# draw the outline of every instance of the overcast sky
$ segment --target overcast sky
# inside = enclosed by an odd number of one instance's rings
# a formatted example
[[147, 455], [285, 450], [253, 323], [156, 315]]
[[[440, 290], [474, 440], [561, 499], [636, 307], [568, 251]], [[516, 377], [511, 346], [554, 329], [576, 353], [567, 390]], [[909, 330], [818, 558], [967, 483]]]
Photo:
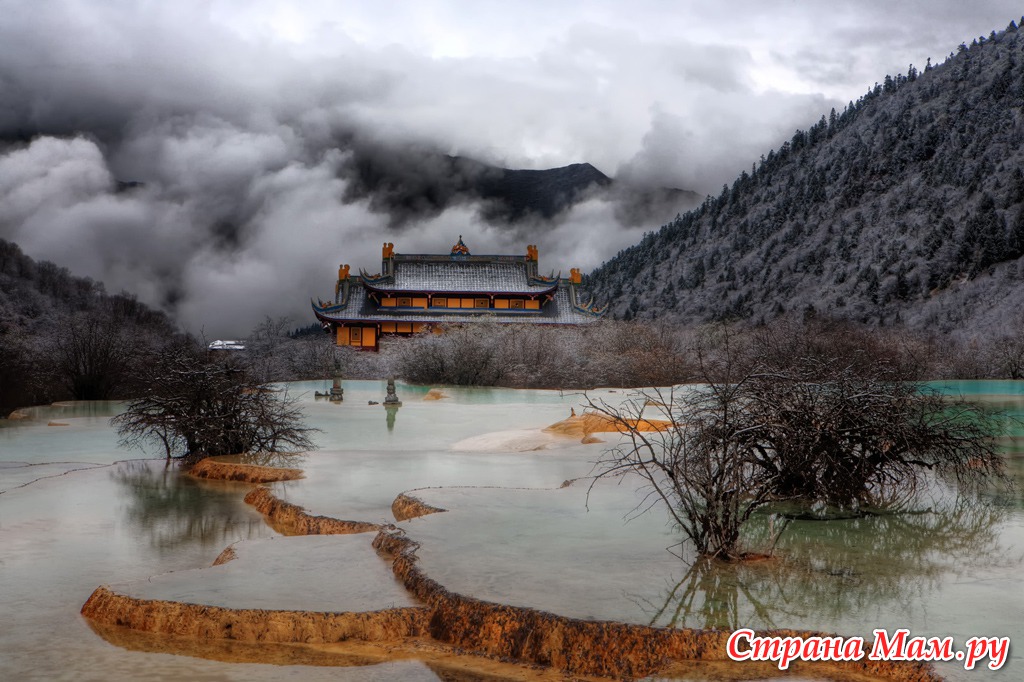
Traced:
[[[330, 295], [338, 262], [376, 271], [381, 241], [394, 241], [399, 252], [441, 252], [463, 233], [474, 252], [524, 252], [525, 234], [485, 223], [474, 206], [463, 204], [398, 229], [364, 200], [346, 201], [342, 167], [352, 139], [401, 147], [412, 144], [515, 168], [548, 168], [586, 160], [605, 173], [644, 184], [713, 192], [800, 129], [857, 98], [883, 76], [941, 60], [959, 44], [1020, 19], [1021, 6], [1007, 1], [694, 2], [461, 1], [351, 2], [256, 0], [160, 1], [0, 0], [0, 135], [35, 138], [0, 149], [0, 236], [15, 241], [34, 257], [46, 258], [172, 310], [186, 328], [213, 336], [243, 335], [264, 315], [292, 315], [297, 325], [309, 323], [308, 297]], [[544, 269], [592, 268], [657, 225], [622, 225], [608, 202], [594, 199], [535, 231]], [[145, 187], [118, 194], [115, 180], [141, 180]]]

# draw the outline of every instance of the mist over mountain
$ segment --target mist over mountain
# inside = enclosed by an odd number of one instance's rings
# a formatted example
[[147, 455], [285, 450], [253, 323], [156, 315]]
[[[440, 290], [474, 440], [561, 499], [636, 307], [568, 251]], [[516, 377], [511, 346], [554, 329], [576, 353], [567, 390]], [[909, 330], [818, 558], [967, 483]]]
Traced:
[[[467, 14], [458, 2], [402, 2], [400, 11], [370, 3], [307, 2], [300, 10], [285, 0], [145, 3], [122, 0], [55, 0], [36, 4], [0, 0], [0, 237], [15, 242], [32, 258], [48, 260], [171, 313], [186, 329], [213, 337], [242, 336], [266, 315], [308, 319], [307, 300], [328, 294], [339, 263], [373, 267], [384, 241], [406, 253], [443, 251], [462, 234], [475, 253], [517, 253], [528, 243], [539, 245], [543, 269], [593, 268], [676, 214], [697, 193], [702, 197], [732, 179], [763, 151], [786, 140], [800, 121], [812, 121], [861, 90], [870, 75], [918, 62], [1010, 12], [1009, 0], [973, 5], [946, 0], [927, 3], [844, 2], [830, 5], [743, 2], [606, 5], [532, 2]], [[566, 169], [567, 178], [543, 179], [541, 194], [527, 192], [544, 170]], [[614, 181], [607, 185], [578, 163], [591, 165]]]
[[562, 167], [536, 170], [503, 168], [465, 157], [446, 155], [422, 149], [396, 149], [384, 147], [365, 154], [360, 148], [345, 163], [341, 174], [346, 181], [345, 200], [367, 200], [372, 210], [388, 215], [393, 226], [399, 227], [441, 214], [447, 208], [462, 204], [477, 204], [481, 219], [490, 225], [529, 232], [538, 222], [553, 221], [580, 202], [596, 198], [615, 203], [617, 223], [633, 227], [649, 225], [696, 206], [705, 198], [696, 192], [674, 188], [652, 187], [609, 177], [589, 163], [576, 163]]
[[625, 246], [645, 229], [699, 203], [696, 193], [615, 182], [587, 163], [545, 170], [513, 170], [439, 152], [431, 147], [326, 137], [310, 140], [294, 129], [246, 130], [226, 121], [198, 116], [155, 123], [138, 131], [115, 134], [102, 130], [62, 138], [46, 127], [31, 135], [10, 135], [0, 149], [0, 236], [79, 274], [137, 294], [142, 301], [167, 311], [193, 332], [219, 336], [241, 336], [266, 315], [305, 319], [309, 297], [328, 293], [338, 262], [373, 268], [384, 240], [395, 242], [401, 252], [440, 252], [464, 235], [475, 253], [520, 253], [528, 243], [538, 244], [551, 268], [591, 267], [608, 254], [608, 244]]
[[826, 315], [880, 325], [902, 322], [910, 327], [938, 331], [1002, 329], [1019, 321], [1024, 289], [1024, 39], [1013, 22], [1006, 30], [961, 46], [941, 64], [887, 78], [841, 112], [834, 111], [765, 156], [714, 197], [657, 230], [590, 273], [590, 285], [619, 318], [665, 318], [691, 323], [726, 318], [765, 320], [793, 311], [805, 315]]
[[169, 312], [190, 331], [216, 336], [240, 336], [266, 315], [306, 319], [308, 298], [328, 293], [338, 262], [373, 268], [383, 241], [394, 241], [402, 253], [445, 251], [462, 233], [475, 253], [519, 253], [529, 243], [538, 244], [551, 268], [592, 267], [609, 254], [608, 245], [626, 246], [647, 228], [699, 203], [700, 195], [634, 180], [614, 181], [586, 162], [553, 169], [511, 169], [441, 152], [436, 144], [398, 139], [385, 141], [369, 130], [338, 120], [322, 126], [299, 117], [242, 120], [241, 112], [153, 111], [147, 115], [110, 105], [37, 115], [16, 105], [0, 114], [0, 234], [34, 256], [45, 258]]
[[[642, 21], [637, 28], [622, 26], [618, 10], [589, 19], [575, 8], [559, 9], [552, 25], [549, 5], [490, 9], [483, 27], [460, 8], [414, 2], [407, 13], [313, 1], [297, 11], [291, 3], [200, 2], [150, 3], [57, 0], [37, 5], [0, 1], [0, 237], [15, 242], [32, 258], [49, 260], [169, 312], [189, 330], [216, 338], [243, 335], [266, 315], [308, 319], [308, 298], [329, 293], [339, 262], [372, 268], [386, 240], [405, 253], [444, 251], [462, 235], [475, 253], [519, 253], [530, 243], [539, 245], [543, 268], [592, 268], [680, 210], [678, 188], [704, 194], [743, 167], [741, 159], [780, 140], [795, 122], [824, 111], [834, 100], [818, 91], [792, 92], [758, 82], [749, 48], [639, 29], [649, 22], [668, 27], [658, 7], [621, 13]], [[473, 46], [453, 55], [449, 30], [460, 25], [473, 35]], [[544, 169], [569, 168], [539, 195], [527, 192]], [[567, 165], [588, 163], [616, 181], [606, 188], [590, 170]]]

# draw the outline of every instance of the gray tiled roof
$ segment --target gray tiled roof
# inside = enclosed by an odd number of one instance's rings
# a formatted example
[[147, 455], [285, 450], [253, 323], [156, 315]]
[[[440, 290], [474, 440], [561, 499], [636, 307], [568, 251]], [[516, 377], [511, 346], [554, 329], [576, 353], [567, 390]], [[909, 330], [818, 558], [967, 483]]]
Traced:
[[461, 292], [530, 293], [548, 288], [552, 285], [528, 285], [525, 262], [478, 262], [453, 260], [448, 262], [409, 262], [395, 261], [394, 283], [383, 284], [381, 288], [402, 291]]
[[526, 311], [519, 313], [504, 311], [499, 312], [492, 310], [482, 311], [469, 309], [465, 310], [451, 309], [442, 311], [422, 309], [386, 309], [383, 313], [361, 285], [356, 284], [351, 287], [349, 304], [344, 309], [321, 313], [322, 317], [329, 320], [378, 322], [389, 321], [412, 321], [432, 323], [449, 322], [456, 322], [463, 319], [485, 316], [498, 322], [525, 322], [541, 324], [580, 324], [594, 322], [597, 318], [577, 311], [571, 304], [568, 285], [559, 286], [554, 299], [545, 305], [539, 313], [535, 311]]

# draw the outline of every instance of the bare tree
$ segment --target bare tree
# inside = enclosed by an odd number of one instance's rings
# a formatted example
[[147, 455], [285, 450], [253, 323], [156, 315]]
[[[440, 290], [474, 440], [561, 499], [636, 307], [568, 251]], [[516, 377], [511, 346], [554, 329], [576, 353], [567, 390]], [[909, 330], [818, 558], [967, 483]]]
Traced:
[[160, 446], [168, 459], [179, 458], [191, 464], [205, 457], [254, 451], [298, 451], [311, 449], [313, 445], [309, 436], [315, 430], [302, 425], [302, 414], [294, 398], [253, 378], [247, 369], [235, 357], [210, 358], [198, 344], [192, 341], [172, 346], [158, 353], [148, 371], [148, 386], [141, 397], [130, 402], [127, 411], [111, 419], [125, 447], [141, 447], [148, 444]]
[[[742, 433], [747, 426], [742, 419], [740, 387], [724, 385], [716, 386], [642, 391], [620, 407], [591, 403], [590, 408], [612, 417], [626, 437], [621, 444], [610, 449], [598, 465], [597, 478], [633, 473], [642, 478], [649, 493], [636, 511], [642, 512], [657, 504], [664, 506], [700, 555], [729, 560], [742, 558], [743, 553], [738, 547], [740, 529], [757, 509], [774, 499], [773, 488], [763, 468], [757, 465]], [[668, 418], [675, 426], [665, 430], [645, 430], [644, 421]]]
[[658, 323], [602, 321], [582, 326], [501, 324], [485, 320], [449, 327], [439, 336], [414, 338], [398, 350], [397, 372], [405, 379], [415, 383], [440, 383], [466, 385], [496, 385], [551, 388], [583, 388], [593, 386], [630, 386], [669, 385], [683, 378], [686, 367], [682, 351], [682, 334], [674, 328]]
[[1004, 465], [992, 437], [1004, 428], [999, 416], [976, 403], [947, 396], [916, 380], [917, 364], [901, 356], [899, 347], [881, 344], [877, 335], [845, 325], [802, 330], [783, 325], [759, 330], [751, 339], [753, 366], [745, 382], [744, 417], [753, 426], [750, 445], [764, 470], [774, 477], [777, 494], [856, 513], [861, 507], [888, 506], [914, 496], [936, 473], [964, 481], [1000, 475]]
[[340, 348], [335, 345], [329, 336], [320, 334], [300, 337], [289, 341], [287, 349], [289, 356], [289, 379], [320, 379], [331, 376], [334, 368], [335, 360], [341, 356]]
[[[794, 339], [789, 334], [741, 334], [723, 326], [701, 336], [693, 351], [701, 384], [666, 390], [644, 390], [620, 407], [591, 403], [591, 407], [613, 418], [626, 439], [599, 462], [598, 478], [632, 471], [643, 479], [651, 492], [644, 504], [663, 504], [701, 555], [725, 559], [744, 557], [739, 545], [740, 529], [757, 509], [787, 500], [805, 505], [811, 515], [828, 509], [849, 515], [908, 502], [938, 475], [958, 483], [1003, 476], [1003, 463], [993, 437], [1001, 431], [1005, 422], [978, 404], [947, 397], [905, 377], [899, 366], [872, 354], [845, 333], [839, 338]], [[654, 415], [670, 421], [674, 427], [663, 431], [645, 431], [644, 421]]]
[[993, 372], [996, 377], [1016, 380], [1024, 379], [1024, 335], [1008, 335], [993, 339], [989, 343], [988, 353]]
[[250, 372], [262, 382], [274, 381], [290, 375], [289, 359], [290, 341], [288, 334], [291, 324], [290, 318], [284, 316], [276, 318], [266, 316], [263, 321], [256, 325], [245, 342]]
[[129, 330], [119, 323], [117, 318], [106, 311], [98, 310], [69, 316], [66, 324], [55, 339], [53, 350], [56, 374], [76, 400], [100, 400], [114, 397], [130, 375], [135, 346]]
[[422, 335], [403, 347], [398, 360], [399, 374], [407, 380], [416, 383], [439, 383], [457, 385], [498, 385], [509, 370], [505, 341], [510, 331], [506, 327], [490, 320], [480, 320], [469, 324], [447, 326], [441, 334]]
[[34, 352], [29, 342], [30, 336], [17, 325], [8, 325], [0, 318], [0, 419], [6, 416], [9, 411], [17, 407], [33, 403], [40, 395], [32, 378], [39, 362], [38, 351]]

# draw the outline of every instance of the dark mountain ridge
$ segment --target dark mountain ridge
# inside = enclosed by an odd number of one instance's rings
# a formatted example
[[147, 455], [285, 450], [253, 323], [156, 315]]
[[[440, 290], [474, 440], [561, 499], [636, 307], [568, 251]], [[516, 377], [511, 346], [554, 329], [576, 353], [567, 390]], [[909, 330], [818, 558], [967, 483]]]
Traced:
[[552, 220], [577, 203], [591, 197], [610, 198], [623, 204], [619, 218], [628, 224], [669, 216], [697, 205], [704, 198], [697, 193], [673, 188], [637, 188], [610, 178], [589, 163], [576, 163], [566, 166], [539, 170], [503, 168], [465, 157], [446, 155], [423, 149], [394, 149], [378, 146], [364, 150], [358, 143], [353, 146], [354, 153], [341, 173], [347, 181], [345, 200], [368, 199], [371, 210], [390, 215], [392, 224], [396, 226], [434, 216], [451, 206], [467, 202], [482, 202], [481, 217], [491, 223], [513, 223], [535, 219]]
[[1005, 326], [1024, 301], [1024, 96], [1024, 39], [1013, 22], [1006, 30], [961, 47], [941, 64], [886, 79], [840, 113], [834, 112], [767, 155], [713, 198], [655, 231], [590, 273], [590, 285], [618, 317], [664, 317], [688, 323], [727, 318], [767, 319], [792, 311], [833, 316], [879, 325], [901, 321], [912, 327], [942, 331]]
[[581, 194], [592, 188], [605, 188], [612, 184], [612, 180], [588, 163], [577, 163], [564, 167], [541, 170], [498, 169], [498, 173], [489, 173], [482, 175], [477, 186], [480, 197], [486, 200], [495, 200], [502, 203], [510, 218], [520, 217], [532, 212], [550, 219], [576, 201]]
[[469, 158], [412, 150], [379, 151], [373, 154], [355, 154], [343, 173], [349, 183], [345, 194], [348, 200], [369, 196], [371, 209], [392, 214], [400, 222], [407, 218], [421, 218], [425, 214], [435, 214], [456, 203], [473, 200], [489, 201], [485, 217], [492, 220], [516, 221], [532, 214], [549, 219], [568, 208], [590, 189], [609, 186], [611, 179], [586, 162], [546, 170], [513, 170], [490, 165]]

